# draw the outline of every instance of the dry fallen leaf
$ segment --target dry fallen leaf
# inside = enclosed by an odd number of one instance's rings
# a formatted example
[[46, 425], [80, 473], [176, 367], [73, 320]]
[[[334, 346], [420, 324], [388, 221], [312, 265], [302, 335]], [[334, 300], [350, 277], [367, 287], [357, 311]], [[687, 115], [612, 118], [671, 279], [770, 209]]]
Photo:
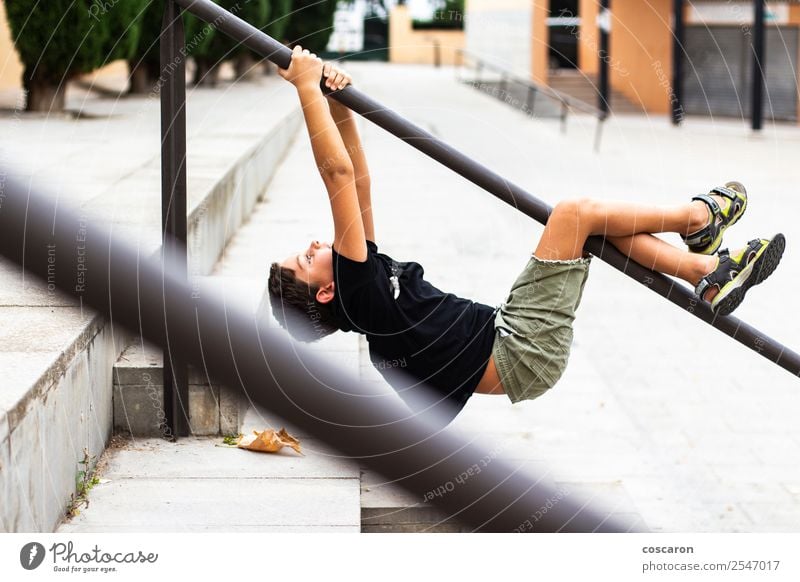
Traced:
[[284, 446], [288, 446], [295, 450], [299, 454], [303, 455], [299, 441], [294, 437], [290, 435], [286, 432], [285, 428], [281, 428], [279, 432], [269, 429], [259, 432], [254, 430], [252, 435], [242, 435], [237, 442], [237, 447], [249, 450], [272, 453], [280, 451]]

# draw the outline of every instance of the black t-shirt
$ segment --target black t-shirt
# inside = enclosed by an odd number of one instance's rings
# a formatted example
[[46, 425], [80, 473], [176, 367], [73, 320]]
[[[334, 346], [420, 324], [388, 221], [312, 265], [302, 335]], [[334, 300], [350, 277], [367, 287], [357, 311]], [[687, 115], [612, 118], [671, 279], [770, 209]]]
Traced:
[[415, 408], [414, 387], [424, 384], [436, 390], [436, 399], [441, 397], [450, 403], [453, 414], [461, 410], [479, 383], [490, 357], [494, 338], [494, 320], [495, 308], [441, 291], [424, 279], [423, 267], [415, 262], [398, 262], [379, 252], [376, 243], [367, 240], [368, 255], [365, 262], [357, 262], [340, 255], [333, 249], [333, 265], [335, 288], [333, 308], [341, 329], [365, 334], [370, 347], [370, 358], [374, 366], [411, 407]]

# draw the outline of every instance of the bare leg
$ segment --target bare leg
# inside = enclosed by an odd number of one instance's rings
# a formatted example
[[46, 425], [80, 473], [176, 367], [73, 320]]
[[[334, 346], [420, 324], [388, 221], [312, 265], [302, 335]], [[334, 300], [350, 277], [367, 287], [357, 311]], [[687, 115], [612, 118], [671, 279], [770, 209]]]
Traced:
[[656, 232], [673, 232], [687, 234], [702, 228], [708, 219], [708, 212], [701, 201], [676, 207], [660, 207], [626, 203], [589, 200], [569, 200], [558, 204], [549, 219], [544, 232], [534, 253], [538, 258], [548, 260], [569, 260], [581, 257], [587, 237], [593, 235], [604, 235], [610, 243], [637, 262], [656, 271], [681, 278], [694, 285], [716, 266], [716, 257], [695, 254], [683, 251], [647, 233]]
[[[609, 237], [605, 239], [634, 261], [654, 271], [680, 278], [695, 286], [706, 275], [716, 268], [717, 262], [717, 256], [701, 255], [684, 251], [650, 234], [641, 233], [632, 236], [622, 237]], [[711, 289], [706, 295], [707, 300], [713, 298]]]

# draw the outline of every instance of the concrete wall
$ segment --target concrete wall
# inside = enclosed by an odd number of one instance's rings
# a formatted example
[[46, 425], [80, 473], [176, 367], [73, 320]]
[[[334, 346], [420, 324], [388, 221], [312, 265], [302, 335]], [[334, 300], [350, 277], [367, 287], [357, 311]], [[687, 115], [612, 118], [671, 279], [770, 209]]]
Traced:
[[525, 78], [530, 76], [533, 64], [533, 0], [467, 0], [465, 23], [466, 49], [480, 58], [492, 62]]
[[392, 8], [389, 20], [389, 62], [397, 63], [433, 64], [435, 60], [436, 45], [440, 46], [440, 62], [449, 66], [460, 63], [460, 56], [457, 51], [464, 48], [465, 32], [458, 30], [413, 30], [412, 25], [412, 18], [407, 6], [398, 6]]
[[75, 491], [76, 480], [85, 452], [99, 459], [111, 434], [112, 408], [111, 369], [119, 354], [130, 339], [128, 333], [105, 324], [104, 318], [97, 315], [73, 347], [75, 355], [66, 365], [56, 361], [31, 389], [28, 395], [9, 415], [10, 433], [0, 440], [0, 490], [3, 502], [0, 514], [0, 532], [51, 532], [62, 518], [69, 504], [69, 493]]

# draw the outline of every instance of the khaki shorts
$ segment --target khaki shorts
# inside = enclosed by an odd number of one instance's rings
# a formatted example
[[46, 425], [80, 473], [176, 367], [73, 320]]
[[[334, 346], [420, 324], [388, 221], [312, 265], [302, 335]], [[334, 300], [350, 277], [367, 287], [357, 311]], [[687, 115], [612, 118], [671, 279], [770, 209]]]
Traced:
[[528, 263], [513, 285], [506, 302], [501, 305], [495, 317], [495, 336], [492, 353], [505, 392], [513, 403], [537, 398], [553, 387], [562, 375], [567, 365], [573, 337], [572, 323], [586, 283], [591, 257], [567, 261], [544, 261], [532, 255]]

